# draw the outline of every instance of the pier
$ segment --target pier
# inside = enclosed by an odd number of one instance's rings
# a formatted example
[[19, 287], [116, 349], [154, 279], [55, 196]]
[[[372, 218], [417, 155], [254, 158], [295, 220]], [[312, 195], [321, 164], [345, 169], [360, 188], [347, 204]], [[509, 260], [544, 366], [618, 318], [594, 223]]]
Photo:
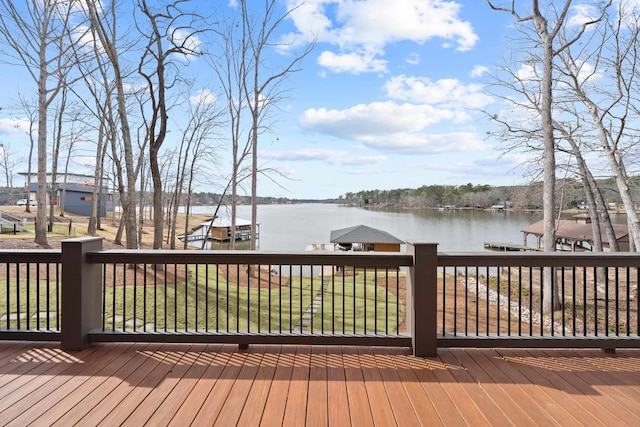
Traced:
[[507, 242], [484, 242], [484, 248], [497, 251], [539, 251], [539, 249], [534, 247], [529, 246], [522, 244]]

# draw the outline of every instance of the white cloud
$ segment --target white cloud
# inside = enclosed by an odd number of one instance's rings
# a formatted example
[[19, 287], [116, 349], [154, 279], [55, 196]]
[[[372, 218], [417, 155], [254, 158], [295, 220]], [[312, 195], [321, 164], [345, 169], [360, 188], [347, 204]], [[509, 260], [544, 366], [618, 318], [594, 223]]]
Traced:
[[265, 151], [260, 153], [260, 158], [283, 161], [321, 161], [337, 165], [346, 165], [350, 166], [359, 165], [368, 165], [383, 162], [387, 160], [386, 156], [379, 155], [373, 156], [354, 156], [346, 151], [340, 150], [310, 149], [301, 149], [303, 150], [281, 151]]
[[[308, 0], [301, 4], [298, 0], [289, 0], [287, 4], [289, 9], [294, 8], [291, 16], [299, 34], [286, 34], [282, 39], [288, 41], [297, 40], [301, 41], [316, 40], [321, 43], [328, 43], [337, 46], [339, 50], [336, 56], [348, 55], [358, 51], [360, 56], [373, 58], [370, 62], [383, 53], [386, 45], [401, 41], [411, 41], [421, 44], [434, 39], [442, 39], [462, 51], [473, 49], [478, 39], [469, 21], [462, 21], [459, 17], [461, 6], [454, 1], [444, 0], [367, 0], [353, 1], [331, 0]], [[376, 67], [371, 67], [369, 71], [377, 71]]]
[[536, 82], [540, 81], [541, 75], [540, 71], [535, 65], [527, 64], [523, 64], [516, 72], [515, 76], [519, 81], [524, 82]]
[[489, 68], [485, 66], [480, 65], [476, 65], [471, 72], [471, 76], [474, 77], [480, 77], [486, 73], [490, 72], [489, 71]]
[[[431, 171], [437, 171], [440, 175], [445, 174], [451, 179], [462, 180], [468, 180], [473, 176], [481, 182], [487, 180], [490, 176], [492, 179], [505, 176], [505, 171], [514, 171], [518, 170], [517, 174], [522, 175], [519, 166], [523, 164], [517, 159], [506, 157], [483, 157], [468, 161], [452, 162], [432, 162], [426, 165], [421, 165], [422, 169], [427, 168]], [[510, 183], [513, 184], [513, 177], [509, 177]]]
[[451, 108], [463, 109], [468, 108], [480, 108], [484, 107], [492, 102], [492, 98], [485, 94], [483, 85], [473, 84], [466, 85], [456, 79], [441, 79], [434, 82], [425, 77], [413, 77], [401, 75], [392, 78], [387, 81], [384, 87], [387, 94], [390, 98], [409, 102], [431, 104], [439, 105]]
[[486, 148], [485, 143], [477, 138], [475, 134], [468, 132], [452, 132], [454, 133], [436, 134], [420, 134], [400, 133], [386, 136], [374, 135], [369, 136], [363, 139], [363, 143], [368, 147], [391, 152], [398, 154], [431, 154], [470, 151]]
[[175, 45], [182, 48], [187, 53], [183, 54], [179, 54], [179, 56], [186, 60], [193, 60], [199, 52], [199, 48], [201, 44], [200, 39], [191, 32], [181, 29], [173, 29], [171, 33], [172, 41]]
[[387, 61], [375, 59], [374, 56], [369, 54], [361, 55], [357, 53], [338, 54], [328, 51], [324, 51], [318, 58], [318, 63], [322, 66], [334, 72], [347, 72], [355, 74], [366, 72], [382, 72], [386, 71]]
[[213, 104], [217, 102], [217, 98], [210, 90], [206, 89], [201, 89], [194, 95], [189, 98], [189, 102], [194, 105], [204, 105]]
[[274, 160], [289, 161], [327, 161], [348, 155], [347, 151], [319, 149], [301, 149], [303, 150], [281, 151], [260, 151], [260, 157], [262, 158]]
[[306, 110], [301, 117], [301, 125], [307, 129], [340, 137], [360, 140], [364, 136], [377, 134], [386, 135], [402, 132], [418, 132], [423, 130], [427, 127], [446, 120], [453, 120], [457, 118], [456, 112], [444, 109], [440, 109], [427, 105], [416, 105], [408, 103], [399, 104], [391, 101], [366, 104], [361, 104], [344, 110], [328, 109], [323, 108]]
[[591, 5], [583, 4], [578, 4], [571, 7], [572, 14], [568, 21], [569, 26], [580, 26], [597, 18], [599, 14], [598, 10], [595, 6]]
[[89, 26], [83, 25], [79, 25], [74, 28], [71, 35], [76, 45], [80, 46], [86, 53], [91, 52], [95, 50], [101, 55], [105, 54], [103, 47], [99, 40], [95, 39], [92, 34]]
[[[0, 121], [0, 134], [8, 135], [13, 136], [24, 135], [28, 132], [30, 123], [27, 119], [21, 118], [2, 118]], [[37, 131], [37, 126], [38, 125], [34, 126], [34, 131]]]
[[425, 77], [414, 77], [401, 75], [389, 79], [384, 86], [389, 101], [360, 104], [344, 109], [312, 108], [305, 111], [300, 118], [300, 124], [305, 130], [337, 138], [358, 142], [365, 148], [392, 152], [402, 154], [414, 154], [454, 152], [485, 149], [484, 142], [475, 134], [471, 110], [483, 108], [494, 101], [492, 97], [485, 94], [483, 85], [477, 84], [465, 84], [455, 79], [442, 79], [433, 81]]
[[406, 58], [406, 62], [411, 65], [418, 65], [420, 62], [420, 55], [416, 53], [412, 53]]

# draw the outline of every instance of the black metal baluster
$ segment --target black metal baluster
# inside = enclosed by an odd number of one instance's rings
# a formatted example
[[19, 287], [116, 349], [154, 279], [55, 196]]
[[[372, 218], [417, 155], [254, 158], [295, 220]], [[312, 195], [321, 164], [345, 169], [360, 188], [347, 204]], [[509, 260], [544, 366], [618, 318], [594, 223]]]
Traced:
[[[106, 290], [106, 274], [107, 264], [103, 264], [102, 268], [103, 272], [102, 288], [102, 330], [105, 331], [106, 329], [106, 297], [107, 299]], [[59, 309], [58, 312], [59, 314]]]
[[[143, 331], [146, 332], [147, 318], [147, 287], [148, 283], [147, 276], [147, 264], [143, 264], [143, 319]], [[154, 327], [155, 329], [155, 325], [154, 323]]]
[[367, 267], [363, 268], [363, 291], [364, 319], [363, 326], [365, 335], [367, 332], [367, 318], [368, 314], [367, 307], [367, 298], [366, 289], [367, 285], [366, 276], [366, 268]]
[[511, 295], [512, 288], [511, 273], [511, 266], [507, 266], [507, 271], [508, 276], [507, 285], [507, 335], [511, 337], [511, 308], [512, 304]]
[[468, 298], [469, 300], [468, 293], [468, 266], [465, 266], [464, 269], [464, 290], [465, 294], [464, 303], [464, 309], [465, 313], [464, 318], [464, 332], [465, 336], [468, 336]]
[[501, 309], [500, 303], [501, 289], [501, 282], [500, 280], [501, 276], [500, 272], [500, 268], [498, 265], [496, 268], [496, 293], [497, 297], [496, 306], [496, 314], [497, 318], [496, 329], [497, 327], [496, 334], [498, 336], [500, 336], [500, 331], [501, 331], [500, 327], [501, 323], [500, 321], [501, 315], [500, 317]]
[[522, 280], [522, 266], [519, 266], [518, 269], [518, 336], [522, 336]]
[[30, 272], [31, 268], [31, 263], [27, 263], [26, 266], [26, 302], [26, 329], [30, 329], [30, 298], [31, 276]]
[[138, 264], [134, 264], [133, 285], [133, 331], [137, 330], [136, 329], [137, 313], [137, 278]]
[[577, 312], [576, 295], [577, 297], [576, 290], [576, 268], [574, 265], [572, 268], [572, 302], [573, 300], [572, 307], [572, 322], [573, 336], [576, 336], [577, 332], [576, 331], [576, 320]]
[[36, 322], [36, 330], [40, 330], [40, 314], [41, 316], [40, 309], [41, 309], [40, 304], [40, 264], [36, 264], [36, 306], [35, 310]]
[[458, 266], [454, 267], [453, 282], [453, 335], [457, 337], [457, 320], [458, 316], [457, 297], [457, 282]]
[[529, 267], [529, 336], [533, 336], [533, 316], [534, 312], [533, 303], [533, 267]]
[[442, 303], [443, 307], [442, 314], [442, 336], [446, 335], [446, 295], [447, 291], [446, 286], [446, 266], [442, 266]]
[[10, 274], [10, 263], [7, 262], [5, 265], [6, 273], [6, 314], [7, 312], [6, 322], [7, 326], [6, 327], [8, 331], [11, 327], [10, 321], [11, 315], [10, 317], [11, 311], [11, 291], [10, 287], [11, 283]]
[[[597, 284], [598, 280], [597, 275], [597, 268], [593, 266], [593, 271], [594, 285], [593, 289], [594, 295], [594, 330], [595, 336], [598, 336], [598, 328], [599, 330], [598, 323], [598, 305]], [[586, 322], [586, 317], [585, 320]]]

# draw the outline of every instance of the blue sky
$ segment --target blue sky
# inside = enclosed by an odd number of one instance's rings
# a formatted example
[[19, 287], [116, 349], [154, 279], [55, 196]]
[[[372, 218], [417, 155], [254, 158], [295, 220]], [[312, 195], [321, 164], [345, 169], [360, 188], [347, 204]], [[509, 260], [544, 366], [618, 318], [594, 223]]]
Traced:
[[[519, 156], [502, 155], [499, 142], [488, 137], [491, 125], [479, 110], [495, 108], [496, 101], [486, 92], [487, 74], [509, 53], [510, 15], [490, 10], [484, 0], [306, 0], [283, 26], [279, 39], [301, 41], [316, 36], [315, 50], [302, 61], [302, 70], [290, 76], [285, 83], [290, 90], [289, 97], [279, 102], [277, 120], [269, 133], [261, 136], [259, 155], [262, 165], [276, 169], [287, 177], [260, 178], [259, 195], [295, 198], [328, 198], [359, 190], [405, 188], [436, 184], [475, 184], [508, 185], [526, 182], [518, 168]], [[25, 146], [24, 130], [14, 126], [17, 115], [3, 110], [0, 114], [0, 142], [10, 142], [14, 151], [21, 152]], [[24, 93], [34, 88], [15, 67], [0, 65], [0, 74], [7, 89], [0, 104], [9, 105], [18, 87]], [[199, 58], [190, 64], [200, 77], [212, 74]], [[201, 81], [202, 89], [219, 94], [211, 77]], [[228, 162], [223, 151], [218, 167], [223, 176]], [[272, 52], [271, 60], [286, 62], [286, 54]], [[282, 7], [292, 7], [298, 0], [282, 0]], [[220, 189], [208, 187], [201, 190], [216, 191]]]
[[[289, 171], [292, 181], [284, 184], [295, 193], [307, 197], [332, 197], [350, 191], [415, 187], [434, 184], [511, 184], [521, 178], [508, 172], [516, 165], [508, 156], [500, 159], [493, 140], [485, 140], [489, 123], [477, 110], [489, 107], [493, 101], [484, 90], [486, 73], [500, 57], [507, 44], [505, 37], [512, 21], [510, 15], [491, 11], [484, 1], [426, 1], [422, 0], [341, 2], [314, 0], [301, 8], [294, 18], [295, 28], [301, 34], [318, 33], [318, 41], [314, 51], [303, 63], [304, 71], [288, 81], [294, 88], [288, 114], [278, 141], [261, 152], [262, 158]], [[273, 193], [287, 195], [276, 189]]]

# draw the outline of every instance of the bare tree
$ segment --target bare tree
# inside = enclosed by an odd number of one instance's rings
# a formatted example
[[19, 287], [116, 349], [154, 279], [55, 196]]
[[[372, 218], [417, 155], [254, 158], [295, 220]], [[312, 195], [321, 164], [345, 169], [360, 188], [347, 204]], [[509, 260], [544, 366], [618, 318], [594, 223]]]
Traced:
[[[49, 232], [53, 231], [55, 196], [58, 191], [58, 163], [63, 136], [64, 121], [64, 117], [66, 113], [67, 103], [68, 89], [66, 86], [61, 89], [57, 104], [54, 110], [54, 122], [52, 132], [52, 138], [51, 175], [51, 181], [49, 185], [50, 198], [49, 203]], [[41, 209], [45, 209], [45, 205], [41, 205]]]
[[[602, 19], [603, 15], [596, 19], [583, 23], [571, 37], [559, 43], [558, 35], [565, 25], [572, 1], [564, 0], [559, 8], [549, 1], [546, 10], [541, 8], [540, 1], [536, 0], [518, 2], [514, 0], [510, 2], [510, 6], [504, 7], [497, 6], [492, 0], [486, 0], [491, 9], [511, 14], [520, 25], [532, 25], [531, 38], [534, 47], [541, 50], [539, 61], [532, 64], [534, 68], [539, 64], [542, 68], [542, 72], [536, 92], [530, 96], [538, 101], [533, 105], [540, 119], [540, 128], [543, 145], [543, 219], [544, 251], [551, 252], [556, 250], [555, 213], [556, 159], [556, 144], [553, 123], [553, 84], [554, 58], [560, 53], [579, 40], [583, 33], [590, 27]], [[544, 272], [543, 306], [545, 310], [549, 311], [558, 307], [560, 303], [558, 291], [554, 284], [552, 269], [546, 268]], [[518, 3], [527, 3], [526, 7], [518, 8]], [[518, 10], [525, 10], [524, 14]]]
[[[222, 124], [222, 111], [216, 100], [209, 98], [207, 92], [201, 92], [189, 104], [188, 122], [186, 128], [181, 132], [182, 138], [177, 154], [176, 183], [173, 195], [173, 202], [168, 237], [171, 249], [175, 249], [176, 235], [176, 221], [179, 207], [182, 203], [184, 193], [190, 194], [195, 176], [198, 170], [198, 163], [204, 161], [210, 164], [215, 161], [212, 144], [219, 126]], [[185, 204], [186, 217], [185, 236], [188, 231], [188, 219], [190, 208], [190, 200], [186, 199]], [[185, 249], [187, 243], [185, 238]]]
[[[267, 171], [259, 169], [258, 156], [259, 135], [272, 129], [274, 117], [274, 110], [287, 93], [282, 84], [287, 76], [300, 70], [300, 64], [304, 57], [310, 53], [314, 43], [304, 45], [302, 50], [291, 54], [272, 68], [267, 66], [266, 56], [279, 47], [283, 48], [276, 39], [276, 32], [299, 5], [279, 14], [279, 3], [274, 0], [265, 0], [260, 3], [241, 0], [238, 3], [239, 14], [225, 21], [216, 32], [221, 42], [221, 53], [213, 58], [212, 65], [221, 83], [226, 98], [230, 123], [233, 161], [230, 186], [231, 198], [231, 248], [235, 247], [235, 226], [238, 189], [242, 181], [247, 177], [251, 178], [252, 211], [251, 218], [251, 249], [256, 249], [257, 227], [257, 182], [259, 173]], [[251, 158], [250, 168], [244, 163]], [[245, 120], [245, 112], [250, 120]]]
[[560, 54], [558, 67], [562, 75], [563, 88], [568, 92], [568, 99], [571, 105], [582, 104], [583, 110], [579, 113], [589, 118], [593, 126], [592, 139], [598, 143], [591, 148], [594, 152], [604, 154], [614, 178], [627, 215], [631, 242], [635, 248], [640, 248], [640, 221], [631, 192], [625, 159], [627, 153], [635, 148], [638, 142], [636, 136], [638, 129], [630, 128], [631, 123], [640, 118], [634, 111], [638, 90], [637, 81], [640, 70], [637, 64], [640, 59], [639, 47], [640, 23], [639, 17], [621, 7], [618, 11], [617, 18], [612, 22], [604, 22], [594, 34], [592, 43], [585, 43], [575, 49], [568, 48]]
[[18, 95], [18, 104], [17, 108], [21, 110], [25, 115], [29, 125], [29, 127], [26, 132], [30, 142], [27, 164], [26, 189], [26, 197], [25, 212], [30, 213], [30, 191], [32, 179], [32, 170], [33, 150], [37, 143], [36, 139], [37, 139], [35, 127], [37, 123], [37, 115], [38, 113], [35, 100], [32, 102], [28, 101], [20, 92]]
[[7, 188], [7, 204], [13, 204], [13, 196], [12, 192], [13, 186], [13, 174], [15, 170], [16, 163], [14, 160], [14, 154], [10, 143], [2, 142], [0, 145], [0, 171], [4, 176], [5, 180], [5, 184]]
[[248, 58], [247, 60], [248, 43], [244, 23], [235, 16], [224, 21], [216, 32], [220, 45], [220, 54], [209, 56], [212, 67], [220, 82], [224, 95], [229, 126], [229, 138], [231, 145], [232, 166], [229, 182], [231, 202], [231, 232], [230, 249], [235, 249], [235, 229], [236, 225], [238, 189], [242, 179], [242, 169], [245, 161], [251, 152], [250, 139], [246, 137], [243, 127], [243, 114], [246, 108], [247, 101], [244, 95], [243, 85], [247, 77]]
[[110, 2], [110, 9], [106, 11], [102, 9], [102, 3], [96, 0], [83, 0], [86, 7], [86, 13], [93, 32], [99, 41], [99, 52], [103, 52], [108, 58], [114, 84], [121, 142], [124, 155], [124, 168], [121, 164], [116, 136], [111, 134], [110, 140], [115, 166], [117, 183], [122, 211], [123, 226], [126, 231], [126, 248], [133, 249], [138, 249], [138, 240], [136, 214], [136, 168], [134, 162], [134, 155], [126, 101], [127, 95], [125, 88], [125, 78], [120, 61], [120, 53], [118, 47], [116, 1]]
[[313, 44], [308, 44], [304, 46], [303, 50], [294, 54], [291, 59], [287, 59], [273, 69], [267, 68], [264, 59], [267, 50], [276, 46], [275, 31], [282, 26], [284, 21], [300, 6], [295, 6], [282, 14], [278, 14], [277, 10], [278, 2], [274, 0], [264, 0], [263, 9], [258, 12], [248, 6], [249, 2], [245, 0], [240, 0], [242, 13], [243, 25], [246, 29], [246, 35], [248, 42], [249, 72], [243, 86], [248, 103], [251, 117], [251, 187], [252, 203], [251, 226], [251, 249], [256, 250], [257, 228], [257, 182], [259, 170], [258, 159], [258, 149], [259, 135], [272, 126], [264, 121], [268, 118], [269, 109], [274, 107], [284, 96], [286, 92], [280, 86], [283, 81], [289, 74], [300, 71], [301, 60], [312, 51]]
[[67, 56], [68, 47], [70, 43], [69, 36], [73, 31], [70, 22], [77, 3], [73, 1], [51, 0], [29, 0], [21, 4], [23, 8], [17, 7], [16, 3], [10, 0], [0, 0], [0, 36], [10, 52], [10, 57], [18, 64], [23, 65], [36, 85], [38, 96], [38, 177], [37, 200], [39, 205], [44, 207], [37, 210], [35, 236], [35, 242], [43, 246], [48, 246], [46, 230], [46, 220], [47, 172], [47, 144], [48, 130], [47, 123], [49, 107], [61, 89], [68, 83], [67, 78], [73, 64]]
[[601, 236], [601, 227], [604, 227], [605, 232], [610, 250], [615, 251], [619, 250], [616, 236], [606, 206], [605, 200], [595, 179], [588, 166], [579, 142], [582, 136], [572, 129], [568, 128], [568, 125], [561, 124], [554, 120], [554, 127], [560, 134], [562, 139], [568, 142], [570, 147], [567, 151], [575, 158], [577, 169], [584, 188], [584, 194], [587, 204], [589, 216], [591, 219], [591, 225], [593, 237], [592, 251], [603, 252], [603, 244]]
[[183, 0], [174, 1], [157, 9], [150, 8], [145, 0], [139, 0], [138, 5], [149, 26], [138, 30], [147, 42], [137, 70], [146, 82], [150, 105], [150, 116], [147, 122], [147, 129], [149, 145], [149, 163], [153, 186], [153, 208], [154, 228], [153, 249], [162, 249], [164, 220], [163, 188], [158, 156], [167, 134], [168, 112], [170, 108], [168, 91], [175, 88], [178, 79], [177, 66], [174, 62], [177, 55], [184, 59], [198, 54], [196, 34], [200, 31], [192, 27], [195, 15], [182, 9], [187, 3]]

